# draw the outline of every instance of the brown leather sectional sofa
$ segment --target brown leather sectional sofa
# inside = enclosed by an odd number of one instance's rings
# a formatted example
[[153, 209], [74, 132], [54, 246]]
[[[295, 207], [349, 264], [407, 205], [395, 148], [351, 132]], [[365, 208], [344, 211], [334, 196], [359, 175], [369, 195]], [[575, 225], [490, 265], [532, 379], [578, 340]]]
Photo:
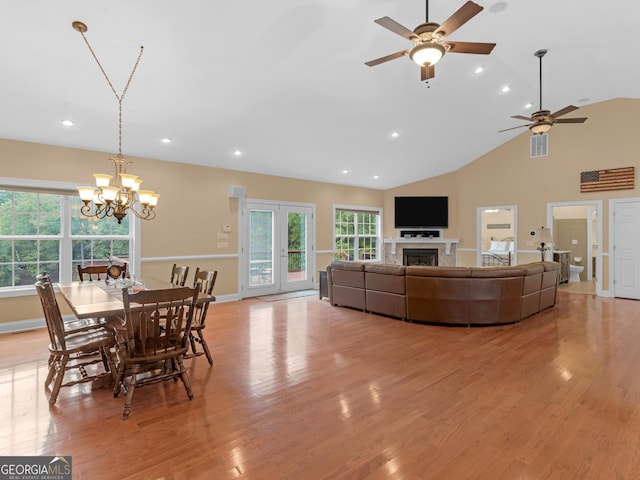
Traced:
[[351, 262], [334, 260], [327, 268], [329, 298], [332, 305], [351, 307], [365, 311], [418, 322], [460, 325], [489, 325], [514, 323], [555, 305], [560, 265], [556, 262], [536, 262], [528, 264], [504, 267], [455, 267], [405, 266], [377, 263]]

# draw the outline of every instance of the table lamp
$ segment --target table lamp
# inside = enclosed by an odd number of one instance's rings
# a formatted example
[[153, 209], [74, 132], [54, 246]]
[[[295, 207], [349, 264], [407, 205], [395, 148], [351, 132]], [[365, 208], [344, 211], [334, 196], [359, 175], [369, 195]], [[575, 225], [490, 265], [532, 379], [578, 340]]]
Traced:
[[534, 231], [534, 241], [540, 245], [536, 248], [541, 252], [541, 261], [545, 261], [545, 257], [546, 251], [550, 248], [545, 245], [553, 243], [553, 238], [549, 229], [544, 227], [540, 227]]

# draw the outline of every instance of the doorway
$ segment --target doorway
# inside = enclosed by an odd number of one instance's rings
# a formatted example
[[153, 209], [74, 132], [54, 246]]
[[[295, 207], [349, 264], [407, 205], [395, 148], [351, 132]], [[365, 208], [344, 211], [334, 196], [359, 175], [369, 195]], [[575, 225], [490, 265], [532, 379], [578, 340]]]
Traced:
[[569, 292], [574, 291], [582, 293], [594, 293], [602, 296], [602, 200], [592, 201], [560, 202], [547, 204], [547, 225], [551, 230], [553, 238], [553, 251], [568, 252], [570, 270], [581, 270], [568, 278], [572, 281], [561, 284], [561, 288]]
[[476, 232], [477, 256], [476, 265], [481, 266], [504, 266], [517, 264], [517, 240], [516, 236], [517, 228], [517, 205], [505, 206], [481, 207], [477, 208], [477, 227]]
[[297, 204], [275, 203], [252, 200], [247, 202], [241, 210], [242, 221], [242, 252], [240, 264], [241, 291], [243, 298], [309, 289], [313, 289], [314, 281], [313, 274], [315, 266], [314, 243], [315, 233], [315, 206], [306, 204]]

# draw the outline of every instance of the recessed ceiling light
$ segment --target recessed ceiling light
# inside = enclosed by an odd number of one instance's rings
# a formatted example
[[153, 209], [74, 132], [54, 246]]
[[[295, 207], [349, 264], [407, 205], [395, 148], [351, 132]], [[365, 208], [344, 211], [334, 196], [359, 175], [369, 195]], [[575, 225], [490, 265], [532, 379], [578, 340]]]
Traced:
[[533, 107], [533, 103], [529, 102], [524, 105], [524, 106], [525, 109], [529, 109]]
[[349, 172], [349, 170], [345, 169], [343, 170], [342, 171], [343, 174], [348, 174]]
[[508, 85], [506, 85], [502, 87], [501, 91], [502, 93], [506, 93], [510, 91], [510, 86]]
[[235, 150], [233, 153], [233, 155], [237, 157], [242, 155], [242, 151], [238, 150]]
[[169, 138], [166, 137], [161, 139], [161, 142], [167, 144], [172, 142], [173, 141]]
[[373, 179], [379, 179], [380, 177], [380, 175], [377, 175], [377, 174], [373, 176]]
[[398, 136], [400, 135], [399, 131], [394, 131], [391, 133], [391, 137], [394, 138], [400, 137]]
[[484, 67], [483, 66], [479, 66], [474, 70], [474, 74], [479, 74], [483, 72], [484, 71]]
[[75, 125], [75, 124], [72, 120], [64, 119], [66, 120], [62, 120], [61, 123], [63, 126], [70, 127]]

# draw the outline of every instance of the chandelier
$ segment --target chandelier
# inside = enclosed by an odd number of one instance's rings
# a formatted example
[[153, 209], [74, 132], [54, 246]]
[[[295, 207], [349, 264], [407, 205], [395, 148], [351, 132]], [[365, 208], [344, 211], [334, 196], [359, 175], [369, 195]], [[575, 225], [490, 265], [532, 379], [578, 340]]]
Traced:
[[82, 22], [74, 21], [71, 26], [81, 34], [86, 44], [113, 92], [118, 102], [119, 107], [118, 124], [118, 153], [115, 157], [110, 159], [115, 169], [115, 175], [101, 174], [94, 174], [95, 186], [77, 186], [79, 195], [83, 203], [80, 210], [84, 216], [98, 218], [115, 217], [120, 224], [130, 210], [139, 219], [150, 220], [155, 218], [156, 214], [154, 209], [160, 196], [152, 190], [139, 190], [142, 180], [138, 176], [127, 173], [127, 166], [133, 163], [122, 156], [122, 103], [142, 55], [144, 46], [140, 46], [140, 52], [122, 93], [118, 95], [110, 80], [85, 36], [88, 27]]

